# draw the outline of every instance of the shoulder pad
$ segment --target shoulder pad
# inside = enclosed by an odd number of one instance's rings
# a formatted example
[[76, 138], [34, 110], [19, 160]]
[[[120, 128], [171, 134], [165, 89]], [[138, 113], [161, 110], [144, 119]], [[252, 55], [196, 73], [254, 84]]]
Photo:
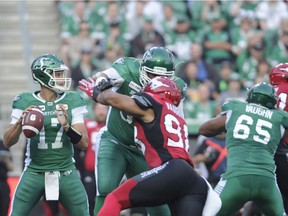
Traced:
[[149, 99], [146, 94], [141, 93], [137, 93], [133, 95], [132, 96], [133, 100], [134, 99], [138, 106], [139, 106], [143, 109], [145, 110], [151, 107], [152, 107], [152, 103], [149, 100]]

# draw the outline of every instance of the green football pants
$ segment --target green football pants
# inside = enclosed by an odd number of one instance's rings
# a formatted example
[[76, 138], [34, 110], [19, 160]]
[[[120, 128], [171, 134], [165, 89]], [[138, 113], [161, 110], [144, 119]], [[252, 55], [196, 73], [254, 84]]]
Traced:
[[283, 204], [280, 192], [275, 179], [257, 175], [245, 175], [243, 176], [233, 177], [226, 180], [221, 179], [215, 188], [215, 191], [219, 194], [222, 201], [222, 207], [216, 216], [223, 216], [232, 215], [242, 208], [247, 201], [253, 201], [264, 215], [269, 216], [283, 216], [284, 212]]
[[[45, 177], [44, 173], [39, 173], [24, 171], [17, 186], [15, 193], [13, 197], [12, 208], [11, 216], [21, 216], [28, 215], [31, 210], [45, 193], [44, 181]], [[85, 189], [76, 170], [72, 170], [72, 172], [61, 172], [59, 183], [59, 200], [68, 212], [70, 216], [89, 216], [89, 211], [87, 197]]]

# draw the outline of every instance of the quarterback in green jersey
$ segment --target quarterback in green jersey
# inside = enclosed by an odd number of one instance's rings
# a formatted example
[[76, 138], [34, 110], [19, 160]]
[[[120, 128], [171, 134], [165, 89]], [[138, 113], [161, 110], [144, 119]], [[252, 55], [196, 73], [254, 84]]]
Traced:
[[222, 132], [226, 131], [226, 143], [228, 152], [227, 163], [227, 171], [222, 175], [220, 180], [214, 190], [219, 193], [222, 201], [222, 206], [217, 215], [222, 216], [232, 215], [238, 211], [247, 201], [253, 201], [265, 215], [281, 216], [284, 215], [284, 209], [280, 191], [277, 185], [275, 177], [275, 168], [274, 155], [281, 137], [286, 137], [287, 133], [285, 131], [288, 127], [288, 113], [281, 110], [275, 109], [277, 99], [274, 88], [270, 85], [265, 83], [260, 83], [252, 87], [249, 91], [247, 97], [247, 102], [232, 100], [222, 105], [222, 114], [204, 123], [199, 129], [199, 133], [205, 136], [214, 136]]
[[71, 216], [72, 215], [77, 216], [81, 215], [88, 216], [89, 214], [87, 197], [85, 189], [76, 170], [73, 157], [73, 145], [83, 149], [87, 148], [88, 142], [88, 138], [83, 116], [87, 111], [84, 101], [78, 93], [65, 91], [70, 89], [71, 79], [66, 77], [68, 68], [58, 56], [51, 54], [46, 54], [36, 58], [33, 62], [31, 67], [33, 80], [40, 84], [41, 90], [33, 93], [24, 92], [16, 96], [12, 105], [11, 123], [4, 135], [4, 146], [10, 147], [18, 142], [20, 134], [22, 133], [22, 120], [27, 113], [35, 106], [40, 107], [44, 116], [44, 126], [38, 134], [26, 140], [27, 146], [25, 166], [13, 198], [11, 216], [17, 216], [28, 215], [31, 210], [44, 194], [47, 200], [59, 200]]
[[[97, 215], [103, 204], [105, 197], [117, 187], [124, 175], [129, 178], [142, 172], [149, 169], [140, 146], [135, 146], [134, 135], [133, 118], [116, 108], [110, 107], [107, 118], [107, 123], [99, 140], [98, 150], [96, 147], [96, 152], [97, 156], [95, 161], [96, 165], [95, 175], [96, 177], [97, 195], [94, 214]], [[93, 78], [97, 82], [93, 84], [91, 80], [91, 85], [96, 85], [103, 79], [110, 79], [114, 80], [114, 85], [113, 90], [121, 94], [130, 96], [135, 93], [140, 91], [147, 82], [152, 78], [156, 76], [163, 76], [170, 77], [177, 83], [184, 99], [186, 92], [186, 85], [184, 81], [174, 75], [175, 70], [174, 57], [170, 51], [163, 47], [153, 47], [144, 53], [142, 60], [130, 57], [121, 58], [111, 65], [112, 67], [102, 72], [97, 73]], [[170, 216], [168, 206], [153, 208], [148, 208], [148, 212], [150, 216]], [[91, 96], [91, 92], [86, 91], [87, 94]], [[180, 104], [182, 110], [183, 103]]]

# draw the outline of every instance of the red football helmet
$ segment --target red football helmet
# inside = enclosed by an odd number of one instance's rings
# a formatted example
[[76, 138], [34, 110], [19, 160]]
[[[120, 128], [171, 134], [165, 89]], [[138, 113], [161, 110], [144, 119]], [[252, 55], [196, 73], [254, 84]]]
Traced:
[[177, 84], [169, 78], [161, 76], [157, 76], [149, 81], [146, 86], [145, 85], [144, 91], [147, 92], [154, 94], [159, 95], [171, 101], [171, 103], [175, 105], [176, 106], [178, 106], [181, 100], [181, 92]]
[[288, 63], [282, 63], [272, 68], [269, 75], [270, 83], [270, 84], [274, 86], [274, 85], [278, 85], [282, 83], [288, 83]]

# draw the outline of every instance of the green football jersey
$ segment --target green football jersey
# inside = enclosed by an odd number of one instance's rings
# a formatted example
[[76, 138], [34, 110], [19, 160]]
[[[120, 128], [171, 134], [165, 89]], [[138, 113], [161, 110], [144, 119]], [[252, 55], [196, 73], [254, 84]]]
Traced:
[[72, 122], [72, 116], [78, 116], [86, 113], [87, 111], [85, 103], [78, 93], [74, 92], [67, 92], [63, 94], [55, 101], [46, 101], [38, 97], [39, 91], [34, 92], [36, 93], [23, 93], [17, 96], [16, 97], [13, 102], [13, 110], [23, 110], [32, 105], [38, 106], [42, 109], [44, 116], [44, 125], [39, 134], [27, 140], [27, 153], [26, 151], [27, 158], [25, 162], [27, 169], [35, 172], [56, 171], [63, 171], [75, 168], [74, 164], [73, 153], [74, 155], [73, 145], [64, 131], [57, 118], [54, 112], [58, 104], [62, 104], [67, 107], [67, 112], [70, 126]]
[[225, 179], [237, 176], [250, 174], [266, 176], [274, 179], [275, 164], [274, 163], [274, 154], [281, 137], [282, 137], [286, 128], [288, 128], [288, 113], [281, 110], [272, 110], [256, 104], [243, 102], [243, 101], [232, 100], [222, 105], [222, 110], [227, 115], [226, 128], [227, 131], [226, 136], [226, 143], [228, 152], [227, 169], [226, 173], [221, 176]]
[[[135, 93], [143, 89], [140, 82], [140, 60], [130, 57], [124, 57], [126, 58], [121, 58], [111, 65], [119, 74], [124, 80], [124, 82], [121, 86], [117, 91], [118, 93], [130, 96]], [[115, 141], [127, 145], [134, 145], [134, 132], [133, 119], [132, 117], [117, 109], [112, 107], [111, 106], [107, 118], [107, 127], [110, 133], [118, 140]], [[182, 93], [182, 98], [184, 98], [186, 93], [186, 83], [181, 79], [175, 76], [173, 79], [179, 87]]]

